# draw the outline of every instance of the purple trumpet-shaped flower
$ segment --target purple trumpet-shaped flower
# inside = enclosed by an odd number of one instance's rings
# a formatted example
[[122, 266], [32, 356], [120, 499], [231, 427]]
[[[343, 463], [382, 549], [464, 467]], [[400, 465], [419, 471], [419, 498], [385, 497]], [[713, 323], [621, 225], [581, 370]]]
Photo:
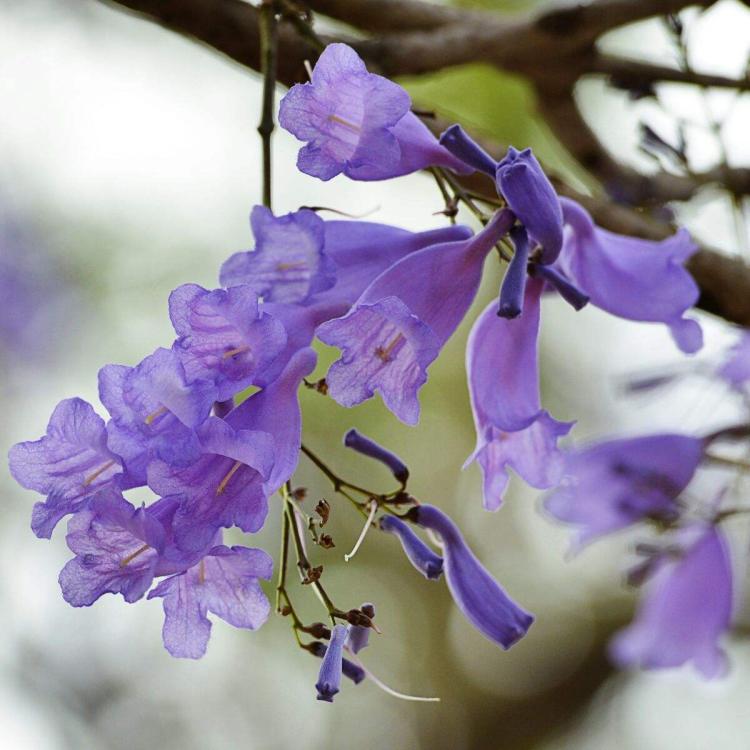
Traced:
[[77, 397], [60, 402], [51, 415], [45, 436], [38, 440], [15, 444], [9, 452], [9, 468], [16, 481], [24, 487], [48, 496], [46, 501], [35, 504], [32, 517], [32, 529], [38, 537], [49, 538], [61, 518], [82, 508], [90, 497], [103, 488], [117, 485], [121, 479], [122, 467], [118, 457], [107, 448], [107, 436], [104, 422], [89, 403]]
[[163, 639], [165, 647], [172, 656], [197, 659], [205, 654], [211, 631], [211, 622], [206, 615], [210, 612], [237, 628], [255, 630], [264, 624], [270, 612], [270, 605], [258, 582], [259, 578], [268, 579], [272, 576], [273, 562], [269, 555], [262, 550], [236, 546], [232, 547], [216, 546], [196, 565], [184, 572], [161, 581], [148, 595], [149, 599], [163, 597], [164, 614]]
[[267, 302], [297, 304], [305, 303], [310, 297], [333, 286], [336, 281], [336, 266], [325, 250], [325, 222], [308, 208], [276, 218], [269, 209], [260, 205], [254, 207], [251, 214], [251, 225], [255, 239], [255, 251], [235, 254], [222, 266], [220, 277], [221, 286], [229, 287], [238, 284], [247, 285]]
[[254, 383], [284, 349], [287, 337], [282, 323], [259, 309], [257, 296], [251, 287], [245, 285], [209, 291], [195, 284], [185, 284], [172, 291], [169, 300], [170, 317], [179, 337], [173, 346], [184, 368], [188, 383], [197, 380], [214, 381], [217, 389], [216, 397], [220, 401], [228, 399], [244, 388]]
[[372, 458], [382, 463], [389, 468], [395, 478], [404, 486], [409, 478], [409, 470], [400, 458], [390, 451], [381, 446], [352, 428], [346, 434], [344, 438], [344, 445], [357, 452]]
[[637, 438], [612, 440], [571, 451], [565, 455], [565, 481], [545, 500], [545, 508], [555, 518], [579, 527], [574, 546], [579, 547], [598, 537], [621, 529], [648, 518], [672, 520], [679, 514], [678, 497], [691, 481], [704, 454], [706, 443], [704, 439], [677, 434], [656, 434]]
[[[371, 628], [357, 625], [352, 625], [349, 630], [347, 644], [347, 648], [354, 654], [356, 654], [368, 645], [370, 636]], [[361, 605], [360, 611], [372, 620], [375, 616], [375, 609], [372, 603], [366, 602]]]
[[194, 551], [205, 547], [215, 535], [218, 528], [236, 526], [247, 532], [256, 532], [263, 526], [268, 510], [267, 499], [264, 484], [270, 475], [274, 460], [274, 440], [267, 432], [248, 429], [235, 429], [229, 419], [210, 417], [196, 430], [202, 452], [201, 456], [187, 467], [174, 466], [156, 459], [148, 465], [148, 482], [151, 489], [164, 496], [180, 496], [182, 500], [173, 520], [175, 537], [178, 547], [187, 551]]
[[261, 391], [255, 393], [227, 416], [226, 421], [236, 430], [249, 429], [267, 433], [273, 438], [273, 467], [263, 486], [266, 497], [272, 495], [291, 477], [297, 466], [301, 444], [301, 415], [298, 397], [298, 389], [303, 378], [312, 372], [318, 359], [311, 347], [300, 350], [292, 357], [284, 370], [276, 380]]
[[614, 637], [610, 651], [615, 662], [622, 666], [641, 666], [647, 668], [677, 667], [689, 662], [707, 679], [722, 676], [727, 667], [725, 655], [717, 641], [727, 632], [731, 620], [733, 600], [732, 570], [727, 542], [720, 530], [713, 526], [696, 525], [682, 530], [679, 540], [682, 551], [676, 554], [664, 553], [654, 565], [651, 579], [634, 623]]
[[342, 349], [342, 357], [331, 366], [327, 376], [329, 394], [341, 405], [351, 407], [371, 397], [379, 390], [387, 407], [406, 424], [417, 424], [419, 416], [418, 391], [427, 379], [427, 370], [465, 315], [475, 296], [480, 282], [484, 259], [498, 241], [512, 227], [513, 215], [502, 211], [497, 213], [483, 231], [468, 240], [437, 245], [407, 256], [376, 278], [364, 292], [346, 316], [325, 323], [316, 330], [319, 340]]
[[526, 149], [520, 152], [510, 146], [504, 159], [497, 165], [496, 176], [498, 191], [506, 200], [510, 209], [514, 212], [529, 234], [542, 248], [540, 262], [546, 265], [553, 263], [559, 255], [563, 241], [563, 217], [559, 199], [553, 187], [530, 149]]
[[[363, 681], [366, 677], [366, 673], [363, 667], [344, 657], [341, 661], [342, 674], [349, 679], [356, 685]], [[311, 653], [319, 658], [324, 658], [328, 648], [325, 644], [319, 641], [313, 641], [308, 647]], [[318, 698], [321, 700], [327, 700], [323, 698]]]
[[542, 489], [552, 487], [562, 478], [563, 458], [557, 446], [558, 439], [568, 434], [574, 423], [558, 422], [541, 408], [537, 355], [537, 342], [540, 314], [540, 301], [543, 285], [539, 279], [528, 279], [522, 316], [516, 320], [501, 319], [496, 316], [494, 303], [487, 307], [474, 324], [467, 345], [466, 366], [472, 409], [477, 436], [476, 448], [464, 466], [478, 460], [484, 476], [484, 508], [495, 511], [500, 507], [509, 478], [507, 467], [511, 467], [531, 486]]
[[[287, 334], [287, 345], [270, 367], [255, 377], [256, 384], [263, 386], [273, 382], [296, 352], [312, 343], [316, 328], [325, 321], [344, 315], [374, 278], [405, 256], [435, 244], [469, 238], [472, 234], [470, 228], [459, 225], [415, 233], [398, 228], [371, 222], [347, 221], [326, 221], [324, 225], [325, 239], [324, 252], [330, 257], [336, 268], [336, 282], [333, 287], [314, 295], [303, 304], [264, 303], [261, 309], [283, 324]], [[252, 279], [252, 252], [242, 252], [231, 256], [222, 269], [222, 278], [225, 283], [244, 284]]]
[[67, 544], [76, 556], [65, 565], [60, 574], [59, 579], [64, 599], [74, 607], [89, 606], [105, 593], [121, 593], [126, 602], [131, 603], [141, 598], [152, 583], [160, 555], [163, 550], [166, 536], [164, 526], [143, 508], [136, 509], [115, 490], [108, 488], [100, 491], [90, 502], [89, 507], [76, 513], [68, 522]]
[[473, 171], [442, 147], [422, 122], [410, 111], [411, 99], [403, 88], [383, 77], [369, 73], [356, 52], [345, 44], [331, 44], [322, 52], [313, 70], [311, 83], [294, 85], [280, 102], [279, 121], [282, 127], [307, 144], [299, 152], [297, 166], [302, 172], [326, 181], [341, 173], [355, 180], [380, 180], [407, 174], [428, 166], [445, 166], [461, 173]]
[[732, 387], [741, 391], [750, 380], [750, 333], [744, 333], [731, 349], [728, 355], [716, 373]]
[[702, 347], [702, 333], [699, 323], [683, 316], [698, 300], [699, 288], [684, 266], [687, 261], [698, 249], [685, 229], [659, 243], [616, 234], [597, 227], [583, 207], [571, 199], [560, 198], [567, 227], [564, 247], [556, 266], [563, 274], [588, 296], [594, 305], [616, 316], [637, 321], [665, 323], [682, 352], [693, 353]]
[[147, 463], [155, 457], [176, 465], [188, 465], [199, 455], [199, 446], [194, 430], [209, 414], [217, 395], [217, 389], [212, 381], [198, 380], [189, 383], [183, 366], [175, 352], [160, 348], [134, 368], [118, 365], [107, 365], [99, 371], [99, 397], [112, 417], [107, 426], [109, 448], [124, 460], [126, 472], [126, 480], [132, 486], [145, 484]]
[[497, 643], [504, 649], [508, 649], [524, 636], [533, 622], [533, 616], [514, 603], [502, 588], [483, 566], [469, 548], [455, 523], [444, 513], [433, 505], [419, 505], [410, 512], [417, 524], [438, 534], [442, 540], [447, 584], [455, 602], [467, 619], [487, 638]]
[[396, 516], [384, 515], [380, 520], [380, 530], [397, 536], [408, 559], [417, 570], [429, 580], [436, 580], [441, 577], [443, 570], [443, 558], [437, 554], [416, 535], [409, 525]]
[[348, 634], [347, 626], [339, 624], [333, 628], [329, 644], [323, 657], [322, 663], [319, 671], [318, 680], [315, 686], [317, 691], [317, 700], [333, 703], [334, 697], [340, 690], [342, 671], [343, 650]]

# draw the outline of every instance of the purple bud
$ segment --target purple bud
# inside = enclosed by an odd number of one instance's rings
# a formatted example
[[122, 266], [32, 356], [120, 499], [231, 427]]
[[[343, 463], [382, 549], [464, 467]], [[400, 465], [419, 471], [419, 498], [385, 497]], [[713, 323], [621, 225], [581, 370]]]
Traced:
[[403, 461], [394, 454], [352, 428], [346, 434], [344, 438], [344, 445], [362, 454], [381, 462], [389, 468], [396, 479], [404, 486], [409, 478], [409, 471]]
[[427, 546], [406, 523], [396, 516], [386, 515], [381, 518], [380, 523], [381, 530], [396, 535], [399, 539], [406, 555], [415, 568], [428, 579], [435, 580], [439, 579], [443, 570], [443, 559]]
[[445, 561], [446, 581], [455, 602], [469, 621], [489, 639], [508, 649], [524, 636], [535, 618], [510, 599], [506, 593], [484, 567], [469, 548], [455, 523], [442, 511], [431, 505], [419, 505], [410, 512], [418, 524], [437, 533], [442, 539]]
[[541, 262], [545, 264], [554, 263], [560, 253], [563, 242], [563, 219], [561, 205], [555, 190], [530, 149], [526, 149], [520, 152], [511, 146], [504, 159], [497, 165], [496, 180], [498, 190], [506, 200], [510, 208], [526, 228], [532, 239], [542, 247]]
[[349, 630], [346, 626], [339, 624], [334, 627], [329, 645], [325, 651], [319, 673], [318, 680], [315, 686], [317, 691], [317, 699], [332, 703], [335, 695], [339, 692], [342, 673], [343, 648]]
[[[342, 657], [342, 674], [356, 684], [358, 684], [364, 680], [366, 676], [364, 668], [348, 659]], [[322, 659], [327, 651], [327, 646], [319, 641], [310, 644], [309, 649], [312, 654]]]
[[512, 319], [521, 315], [526, 284], [529, 247], [528, 235], [523, 226], [516, 226], [509, 232], [515, 248], [515, 252], [511, 260], [501, 287], [498, 316], [503, 318]]
[[556, 270], [548, 266], [539, 264], [533, 264], [531, 274], [541, 278], [556, 289], [563, 299], [577, 310], [580, 310], [588, 304], [589, 300], [588, 296], [572, 283], [565, 278]]
[[497, 162], [468, 135], [459, 124], [454, 124], [441, 134], [439, 143], [455, 156], [476, 169], [494, 177], [497, 166]]
[[[349, 629], [348, 646], [351, 651], [356, 654], [368, 645], [371, 627], [353, 626]], [[359, 609], [370, 619], [374, 618], [375, 614], [375, 607], [370, 603], [363, 603]]]

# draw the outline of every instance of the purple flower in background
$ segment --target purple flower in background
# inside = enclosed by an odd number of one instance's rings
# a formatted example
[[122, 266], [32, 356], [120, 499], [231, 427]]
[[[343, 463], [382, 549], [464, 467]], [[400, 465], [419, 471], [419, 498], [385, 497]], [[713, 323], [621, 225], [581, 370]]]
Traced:
[[24, 487], [48, 496], [46, 502], [35, 503], [32, 519], [32, 529], [37, 536], [48, 539], [61, 518], [80, 509], [91, 495], [103, 488], [118, 485], [123, 469], [118, 458], [108, 449], [105, 423], [96, 413], [91, 405], [78, 397], [59, 402], [51, 416], [45, 436], [36, 441], [20, 443], [12, 447], [9, 453], [9, 468], [15, 480]]
[[743, 333], [739, 339], [731, 349], [727, 357], [717, 371], [718, 376], [724, 380], [735, 389], [740, 390], [750, 381], [750, 333]]
[[369, 73], [356, 52], [345, 44], [330, 44], [322, 52], [313, 70], [311, 83], [294, 85], [280, 102], [279, 121], [282, 127], [307, 144], [299, 152], [297, 166], [302, 172], [327, 181], [340, 173], [357, 180], [379, 180], [403, 175], [431, 165], [448, 167], [462, 173], [473, 171], [439, 144], [437, 140], [410, 110], [411, 102], [409, 95], [403, 88], [383, 77]]
[[698, 286], [684, 266], [687, 260], [698, 250], [686, 230], [682, 230], [659, 243], [617, 234], [597, 227], [583, 207], [571, 199], [560, 198], [567, 227], [564, 246], [556, 267], [591, 299], [592, 304], [618, 317], [637, 321], [666, 323], [676, 343], [683, 352], [694, 353], [702, 347], [702, 332], [698, 322], [684, 317], [685, 312], [696, 304], [699, 294]]
[[324, 221], [311, 210], [305, 209], [276, 218], [269, 209], [260, 205], [254, 207], [251, 214], [251, 225], [255, 241], [255, 251], [235, 254], [222, 266], [220, 277], [221, 285], [227, 287], [239, 284], [248, 285], [267, 302], [298, 304], [304, 303], [314, 294], [324, 291], [334, 285], [336, 280], [336, 266], [324, 250], [325, 240]]
[[165, 530], [161, 523], [143, 508], [136, 509], [115, 490], [103, 489], [91, 500], [89, 508], [80, 511], [71, 518], [68, 524], [67, 543], [76, 556], [65, 565], [60, 574], [59, 579], [64, 599], [74, 607], [89, 606], [105, 593], [121, 593], [126, 602], [131, 603], [141, 598], [152, 583], [159, 557], [165, 543]]
[[619, 666], [641, 666], [647, 668], [677, 667], [689, 662], [707, 679], [721, 676], [727, 669], [725, 654], [717, 643], [730, 627], [733, 602], [732, 570], [727, 542], [720, 530], [713, 526], [696, 525], [682, 530], [678, 538], [681, 551], [677, 554], [665, 552], [655, 564], [653, 575], [634, 622], [614, 638], [610, 651], [613, 659]]
[[446, 581], [455, 602], [466, 618], [487, 638], [497, 643], [504, 649], [508, 649], [524, 636], [533, 622], [533, 616], [514, 603], [502, 588], [483, 566], [469, 548], [455, 523], [444, 513], [433, 505], [419, 505], [410, 512], [417, 524], [438, 534], [442, 541], [445, 564]]
[[267, 387], [251, 396], [226, 417], [226, 421], [236, 430], [253, 430], [267, 433], [273, 438], [273, 467], [264, 485], [264, 491], [267, 497], [274, 493], [290, 478], [297, 466], [301, 442], [301, 415], [298, 397], [298, 389], [303, 378], [311, 373], [318, 358], [312, 349], [306, 347], [295, 354], [279, 377]]
[[406, 424], [417, 424], [419, 416], [418, 391], [427, 379], [427, 368], [437, 357], [442, 347], [460, 323], [474, 299], [480, 282], [484, 260], [496, 243], [510, 229], [513, 215], [502, 211], [497, 213], [481, 233], [467, 240], [433, 246], [407, 256], [384, 272], [371, 283], [346, 316], [325, 323], [316, 330], [319, 340], [342, 349], [342, 357], [331, 366], [327, 376], [329, 394], [343, 406], [352, 407], [380, 392], [387, 407]]
[[703, 457], [706, 444], [705, 439], [676, 434], [657, 434], [637, 438], [612, 440], [571, 451], [565, 455], [565, 481], [545, 500], [545, 508], [555, 518], [579, 527], [574, 546], [579, 547], [598, 537], [621, 529], [648, 518], [673, 520], [679, 512], [678, 497], [691, 481]]
[[317, 700], [333, 703], [334, 697], [340, 690], [342, 671], [343, 648], [347, 638], [348, 632], [347, 626], [338, 624], [333, 629], [328, 647], [325, 652], [319, 672], [318, 680], [315, 686], [317, 691]]
[[210, 416], [196, 431], [203, 453], [195, 462], [185, 467], [176, 467], [157, 459], [148, 465], [148, 484], [155, 492], [164, 496], [181, 496], [182, 502], [174, 517], [174, 531], [177, 544], [181, 549], [191, 551], [203, 548], [214, 536], [218, 528], [236, 526], [247, 532], [256, 532], [262, 527], [268, 511], [267, 498], [263, 485], [269, 477], [274, 460], [274, 445], [272, 436], [266, 432], [248, 429], [235, 429], [228, 421]]
[[398, 538], [407, 557], [414, 567], [426, 578], [430, 580], [437, 580], [441, 577], [443, 570], [443, 558], [437, 554], [416, 535], [409, 525], [396, 516], [390, 515], [384, 515], [380, 520], [380, 530], [392, 534]]
[[165, 647], [172, 656], [197, 659], [205, 654], [211, 630], [211, 623], [207, 616], [210, 611], [234, 627], [255, 630], [264, 624], [270, 612], [270, 605], [258, 582], [259, 578], [270, 579], [273, 569], [273, 561], [264, 551], [240, 546], [216, 546], [196, 565], [184, 572], [161, 581], [148, 595], [149, 599], [162, 597], [165, 615], [163, 638]]
[[175, 352], [160, 348], [134, 368], [118, 365], [107, 365], [99, 371], [99, 397], [113, 418], [107, 426], [109, 448], [124, 460], [128, 480], [132, 485], [145, 484], [147, 463], [155, 457], [174, 464], [188, 465], [198, 456], [199, 448], [194, 430], [209, 414], [217, 395], [217, 389], [212, 381], [198, 380], [189, 383], [183, 366]]
[[259, 309], [257, 295], [249, 286], [238, 286], [225, 290], [220, 289], [209, 291], [195, 284], [185, 284], [174, 290], [169, 297], [170, 318], [179, 337], [173, 346], [184, 368], [187, 381], [213, 381], [216, 386], [218, 400], [230, 399], [237, 392], [250, 385], [262, 374], [283, 350], [287, 339], [283, 324]]
[[529, 147], [521, 152], [510, 146], [506, 156], [497, 166], [496, 175], [498, 191], [506, 200], [510, 209], [514, 212], [529, 234], [542, 248], [540, 262], [545, 265], [553, 263], [557, 258], [562, 247], [563, 237], [563, 217], [559, 199], [553, 187]]
[[495, 511], [500, 507], [509, 478], [507, 467], [511, 467], [529, 484], [539, 489], [550, 488], [561, 479], [563, 472], [563, 459], [556, 442], [569, 432], [574, 424], [556, 421], [540, 405], [537, 343], [543, 282], [531, 278], [526, 286], [525, 300], [521, 317], [512, 321], [495, 316], [495, 303], [488, 306], [476, 321], [469, 336], [466, 359], [467, 375], [477, 438], [476, 448], [464, 466], [478, 460], [484, 476], [484, 508]]

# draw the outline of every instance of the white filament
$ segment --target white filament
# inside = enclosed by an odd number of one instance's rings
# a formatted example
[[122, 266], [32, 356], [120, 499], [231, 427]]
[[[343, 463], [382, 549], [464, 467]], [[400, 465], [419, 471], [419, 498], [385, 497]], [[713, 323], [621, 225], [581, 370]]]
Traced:
[[371, 503], [371, 508], [364, 526], [353, 548], [349, 554], [345, 554], [344, 557], [345, 562], [349, 562], [354, 556], [360, 547], [371, 526], [378, 508], [377, 502], [373, 501]]
[[431, 697], [415, 696], [401, 693], [388, 686], [378, 678], [357, 658], [348, 657], [362, 668], [368, 678], [378, 687], [388, 694], [396, 698], [403, 700], [417, 702], [439, 702], [442, 700], [438, 697]]

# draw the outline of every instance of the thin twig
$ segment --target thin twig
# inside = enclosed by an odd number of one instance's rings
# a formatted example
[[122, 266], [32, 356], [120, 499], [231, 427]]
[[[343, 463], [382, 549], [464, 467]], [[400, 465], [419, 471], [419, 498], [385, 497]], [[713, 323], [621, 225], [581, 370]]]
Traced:
[[277, 52], [278, 42], [276, 12], [274, 0], [265, 0], [260, 8], [260, 28], [261, 70], [263, 77], [263, 91], [261, 120], [258, 129], [262, 143], [262, 157], [263, 161], [262, 184], [263, 205], [271, 209], [272, 172], [271, 167], [271, 140], [274, 129], [274, 103], [277, 72]]

